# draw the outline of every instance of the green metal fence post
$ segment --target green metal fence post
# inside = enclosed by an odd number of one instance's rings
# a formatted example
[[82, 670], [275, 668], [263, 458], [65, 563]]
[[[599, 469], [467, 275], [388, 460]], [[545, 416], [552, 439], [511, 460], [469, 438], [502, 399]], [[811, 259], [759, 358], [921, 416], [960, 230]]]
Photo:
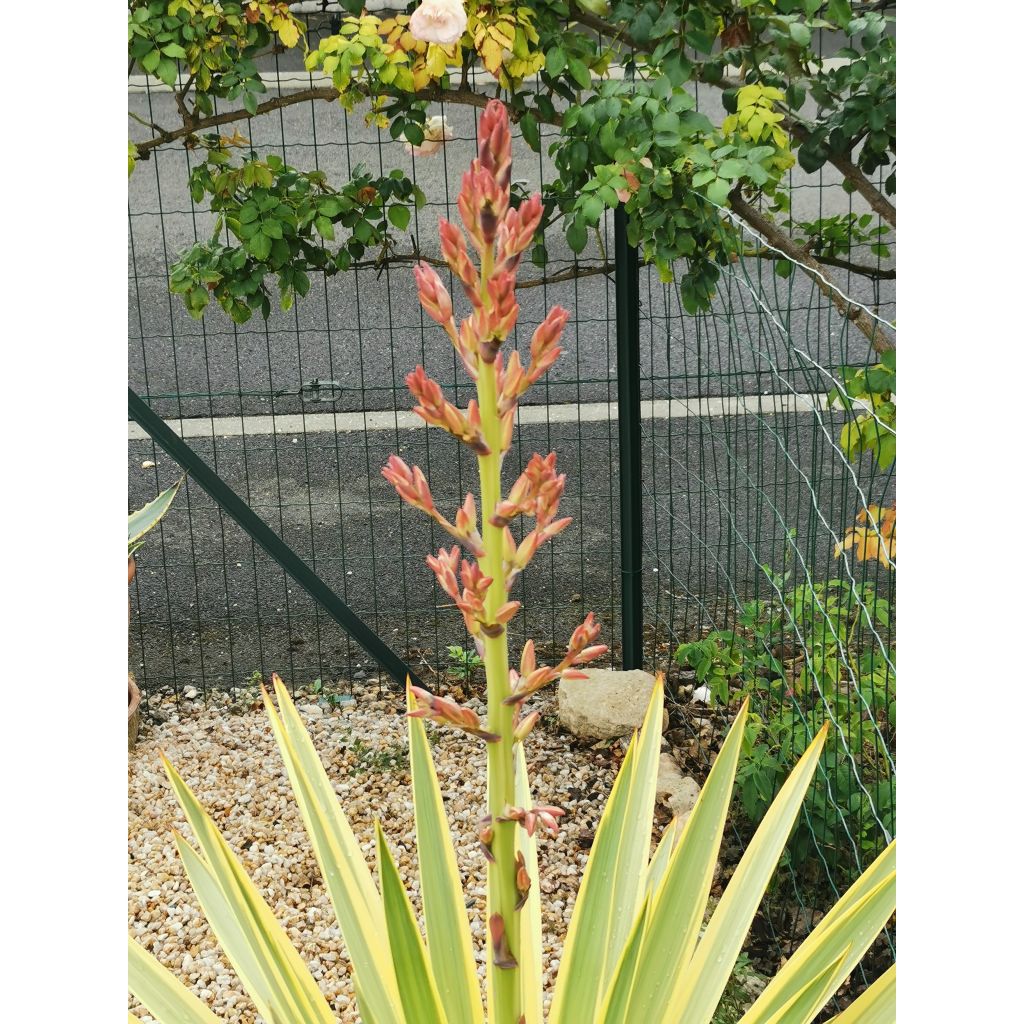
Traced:
[[627, 217], [621, 205], [614, 210], [619, 455], [620, 463], [620, 508], [622, 663], [624, 669], [640, 668], [642, 663], [642, 532], [641, 489], [639, 315], [639, 256], [636, 247], [629, 245], [627, 238]]
[[347, 605], [249, 506], [232, 488], [129, 387], [128, 392], [129, 414], [218, 504], [257, 543], [370, 655], [403, 687], [407, 677], [416, 685], [422, 685], [416, 675], [394, 651], [368, 626]]

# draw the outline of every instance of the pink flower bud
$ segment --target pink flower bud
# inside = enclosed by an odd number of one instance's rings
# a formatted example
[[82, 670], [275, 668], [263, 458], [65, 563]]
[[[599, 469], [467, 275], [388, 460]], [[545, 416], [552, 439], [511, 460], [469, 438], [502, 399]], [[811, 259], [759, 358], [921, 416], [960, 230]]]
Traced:
[[525, 717], [522, 720], [515, 728], [513, 736], [514, 742], [522, 742], [529, 734], [540, 719], [540, 711], [533, 711]]
[[436, 696], [422, 688], [414, 686], [410, 688], [418, 705], [417, 709], [408, 713], [408, 717], [415, 718], [419, 717], [426, 718], [438, 724], [448, 724], [460, 730], [479, 737], [488, 742], [498, 742], [500, 736], [483, 729], [478, 715], [471, 709], [460, 705], [446, 698]]
[[489, 919], [488, 926], [491, 940], [493, 961], [494, 965], [500, 969], [514, 969], [518, 967], [518, 963], [509, 948], [505, 930], [504, 920], [500, 914], [492, 914]]
[[511, 176], [511, 136], [507, 109], [501, 101], [494, 99], [487, 104], [479, 121], [478, 136], [479, 140], [478, 149], [480, 164], [489, 171], [501, 189], [509, 191]]
[[410, 391], [419, 404], [412, 410], [429, 424], [441, 427], [481, 455], [488, 455], [489, 451], [479, 425], [479, 414], [474, 400], [469, 403], [468, 420], [458, 409], [445, 399], [439, 385], [427, 376], [422, 366], [417, 366], [416, 370], [405, 376]]
[[479, 293], [479, 276], [469, 257], [465, 237], [457, 226], [442, 218], [439, 222], [439, 231], [442, 256], [452, 271], [462, 284], [467, 296], [476, 308], [481, 304]]
[[453, 313], [452, 301], [448, 292], [434, 268], [421, 261], [413, 270], [418, 287], [419, 300], [425, 311], [434, 321], [443, 326], [447, 326], [451, 322]]
[[535, 193], [516, 209], [509, 209], [498, 230], [496, 238], [497, 256], [497, 265], [506, 270], [513, 271], [517, 269], [523, 252], [530, 244], [539, 226], [543, 213], [543, 204], [539, 193]]

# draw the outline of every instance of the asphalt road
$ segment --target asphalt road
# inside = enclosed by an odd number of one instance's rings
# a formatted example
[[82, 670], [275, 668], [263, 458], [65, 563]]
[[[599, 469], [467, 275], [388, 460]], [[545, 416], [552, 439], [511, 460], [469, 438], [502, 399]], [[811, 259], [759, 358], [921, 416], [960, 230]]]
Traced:
[[[416, 362], [469, 397], [445, 337], [419, 313], [410, 269], [353, 273], [318, 282], [293, 311], [236, 327], [216, 307], [194, 322], [166, 286], [168, 267], [181, 250], [211, 231], [210, 214], [191, 208], [184, 150], [170, 148], [138, 166], [130, 182], [129, 291], [129, 383], [165, 417], [408, 409], [402, 377]], [[714, 619], [710, 598], [749, 591], [761, 577], [758, 564], [781, 562], [786, 526], [795, 526], [815, 574], [832, 571], [832, 535], [850, 521], [860, 498], [832, 443], [841, 421], [804, 414], [691, 418], [647, 422], [644, 449], [645, 586], [649, 621]], [[435, 433], [381, 430], [368, 433], [264, 435], [198, 440], [193, 445], [397, 650], [429, 653], [465, 640], [452, 609], [440, 609], [422, 560], [433, 538], [414, 512], [402, 513], [378, 472], [391, 451], [427, 463], [438, 503], [459, 500], [472, 483], [472, 468], [453, 443]], [[131, 658], [149, 682], [232, 684], [259, 670], [281, 669], [299, 682], [376, 672], [375, 667], [194, 485], [140, 554]], [[684, 317], [673, 292], [645, 272], [642, 279], [641, 370], [645, 398], [826, 391], [829, 378], [818, 369], [863, 359], [865, 346], [802, 275], [779, 280], [764, 261], [746, 260], [725, 275], [713, 316]], [[568, 422], [522, 428], [511, 464], [535, 450], [556, 450], [570, 478], [564, 505], [577, 520], [524, 579], [528, 631], [561, 644], [586, 610], [596, 609], [616, 633], [618, 470], [616, 424]], [[453, 216], [459, 178], [472, 153], [473, 114], [463, 107], [446, 111], [457, 137], [438, 157], [413, 160], [400, 145], [365, 127], [362, 116], [322, 102], [291, 107], [247, 126], [257, 148], [342, 181], [359, 161], [376, 173], [399, 165], [412, 175], [429, 199], [411, 227], [424, 251], [436, 253], [436, 216]], [[523, 290], [517, 345], [527, 345], [533, 327], [555, 301], [573, 311], [562, 362], [530, 399], [541, 405], [615, 400], [615, 286], [603, 276]], [[129, 501], [135, 508], [177, 476], [173, 463], [144, 440], [129, 442]], [[836, 186], [822, 189], [797, 171], [792, 198], [797, 216], [815, 217], [862, 207]], [[170, 94], [129, 94], [130, 109], [160, 125], [176, 123]], [[551, 174], [551, 168], [519, 143], [513, 173], [534, 188]], [[894, 290], [887, 281], [875, 295], [861, 281], [839, 279], [854, 297], [893, 315]], [[296, 392], [313, 379], [338, 381], [342, 389], [333, 403], [304, 402]], [[556, 269], [572, 258], [562, 236], [553, 230], [546, 243]], [[865, 480], [859, 486], [869, 498], [892, 497], [894, 479]], [[708, 111], [717, 97], [702, 89], [697, 101]], [[599, 261], [596, 247], [582, 259]]]

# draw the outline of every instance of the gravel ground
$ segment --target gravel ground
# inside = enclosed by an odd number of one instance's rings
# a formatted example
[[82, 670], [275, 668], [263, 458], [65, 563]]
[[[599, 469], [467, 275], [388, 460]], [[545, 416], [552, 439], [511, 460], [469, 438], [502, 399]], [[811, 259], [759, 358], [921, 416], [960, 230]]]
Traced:
[[[150, 708], [164, 721], [145, 728], [129, 765], [129, 924], [131, 933], [227, 1021], [248, 1024], [260, 1020], [210, 931], [172, 844], [172, 827], [191, 836], [159, 764], [159, 751], [164, 750], [215, 820], [305, 959], [340, 1021], [358, 1021], [341, 937], [263, 710], [166, 703], [151, 699]], [[354, 706], [325, 708], [300, 695], [298, 703], [352, 825], [373, 864], [373, 819], [380, 817], [414, 903], [418, 903], [418, 882], [405, 728], [398, 695], [379, 695], [375, 684], [356, 690]], [[552, 982], [593, 832], [623, 753], [620, 745], [582, 751], [554, 729], [554, 700], [536, 701], [544, 717], [527, 744], [535, 800], [567, 809], [559, 835], [540, 843], [544, 922], [546, 983]], [[483, 804], [484, 760], [482, 744], [446, 729], [433, 751], [456, 841], [458, 860], [463, 873], [479, 967], [482, 976], [485, 864], [474, 835]], [[146, 1022], [152, 1019], [133, 1002], [130, 1007]], [[666, 823], [669, 815], [658, 809], [658, 824]]]

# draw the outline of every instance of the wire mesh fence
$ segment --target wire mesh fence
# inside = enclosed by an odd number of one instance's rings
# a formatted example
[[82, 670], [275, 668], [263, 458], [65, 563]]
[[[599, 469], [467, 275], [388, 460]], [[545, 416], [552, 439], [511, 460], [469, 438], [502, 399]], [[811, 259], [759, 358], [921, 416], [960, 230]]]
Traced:
[[[857, 456], [856, 437], [894, 436], [894, 426], [861, 395], [865, 373], [880, 389], [890, 386], [889, 365], [820, 291], [797, 294], [794, 277], [778, 278], [758, 236], [742, 228], [747, 258], [729, 264], [711, 310], [691, 317], [678, 308], [672, 287], [650, 286], [642, 320], [654, 372], [643, 378], [643, 452], [645, 616], [651, 658], [667, 666], [677, 698], [673, 744], [702, 771], [727, 723], [720, 706], [739, 692], [749, 698], [753, 715], [740, 782], [738, 841], [747, 840], [787, 773], [823, 723], [832, 729], [821, 767], [790, 844], [765, 917], [788, 942], [801, 936], [895, 835], [895, 466], [886, 453]], [[877, 955], [895, 955], [892, 935]]]
[[[779, 274], [780, 256], [742, 228], [743, 255], [725, 267], [712, 309], [694, 316], [683, 311], [677, 290], [645, 266], [640, 279], [644, 667], [667, 669], [673, 706], [670, 744], [698, 775], [705, 770], [727, 720], [722, 687], [748, 694], [754, 712], [735, 839], [741, 847], [784, 773], [823, 722], [833, 729], [828, 751], [760, 923], [766, 947], [786, 951], [883, 846], [894, 826], [895, 619], [894, 466], [856, 450], [856, 417], [888, 431], [856, 385], [881, 362], [865, 338], [805, 273]], [[159, 148], [131, 180], [129, 220], [129, 375], [132, 386], [359, 616], [426, 679], [452, 669], [449, 647], [471, 649], [470, 640], [422, 560], [446, 540], [433, 524], [403, 507], [379, 473], [391, 452], [424, 467], [439, 505], [455, 506], [475, 484], [475, 468], [456, 441], [426, 430], [410, 412], [403, 376], [419, 362], [462, 405], [471, 387], [445, 337], [420, 311], [409, 265], [397, 262], [318, 279], [294, 309], [237, 325], [213, 307], [193, 321], [167, 287], [169, 269], [182, 249], [211, 234], [213, 218], [189, 193], [193, 153], [178, 145]], [[522, 272], [521, 317], [509, 344], [521, 350], [551, 304], [571, 310], [563, 360], [521, 411], [507, 474], [517, 474], [533, 451], [555, 451], [569, 481], [562, 507], [575, 521], [527, 569], [512, 641], [559, 649], [585, 612], [595, 610], [611, 648], [609, 663], [622, 664], [615, 275], [589, 272], [615, 252], [610, 216], [599, 244], [574, 257], [556, 226], [547, 233], [548, 265]], [[199, 488], [187, 482], [173, 510], [139, 553], [129, 657], [146, 695], [158, 688], [233, 689], [277, 670], [296, 686], [320, 679], [327, 692], [382, 675], [380, 667]], [[249, 122], [252, 149], [346, 180], [361, 163], [377, 175], [401, 167], [428, 198], [408, 228], [418, 251], [436, 256], [436, 217], [453, 217], [458, 185], [476, 138], [473, 109], [437, 105], [456, 136], [432, 158], [417, 157], [356, 114], [313, 100]], [[129, 505], [138, 508], [181, 473], [137, 425], [129, 424]], [[810, 177], [795, 169], [789, 181], [794, 220], [866, 211], [824, 171]], [[838, 273], [843, 292], [887, 322], [895, 318], [892, 283]], [[129, 80], [129, 108], [157, 125], [172, 118], [173, 95], [145, 80]], [[542, 130], [540, 155], [516, 139], [514, 176], [531, 190], [552, 179]], [[264, 76], [282, 91], [310, 81], [300, 67], [272, 56]], [[329, 16], [309, 15], [311, 41], [331, 30]], [[697, 107], [720, 108], [718, 98], [697, 87]], [[883, 963], [893, 952], [890, 935], [876, 954]]]

